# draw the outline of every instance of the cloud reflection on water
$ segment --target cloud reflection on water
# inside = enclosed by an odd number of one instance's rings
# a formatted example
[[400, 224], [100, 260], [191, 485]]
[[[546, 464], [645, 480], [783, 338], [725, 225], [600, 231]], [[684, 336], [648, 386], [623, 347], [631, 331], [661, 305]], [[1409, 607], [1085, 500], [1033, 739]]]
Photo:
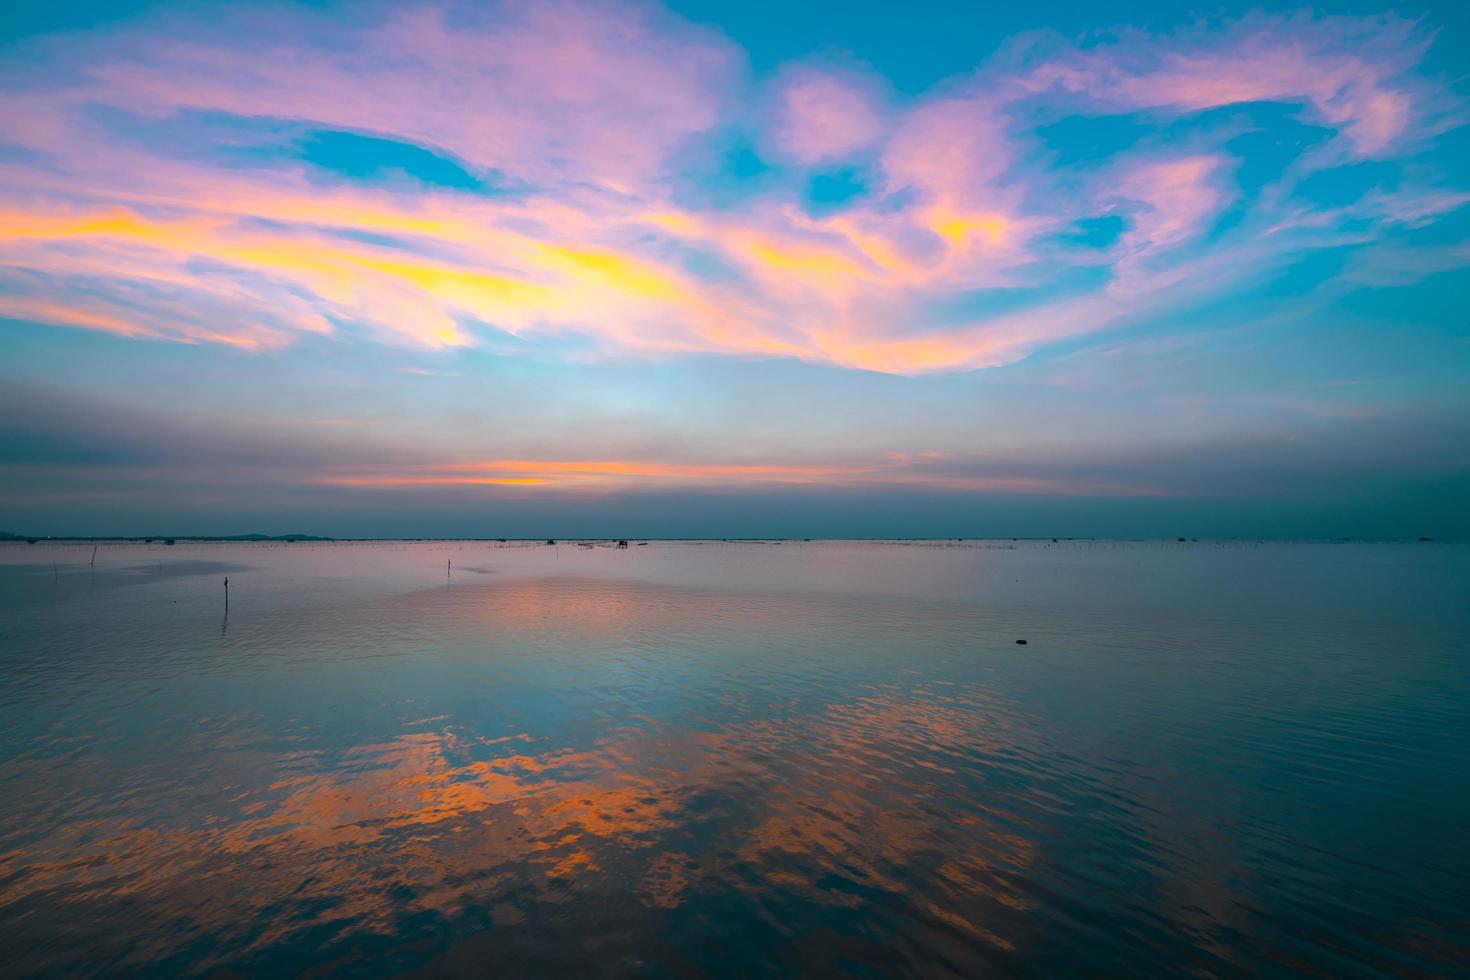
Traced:
[[[1418, 788], [1454, 785], [1432, 738], [1454, 731], [1452, 691], [1434, 701], [1421, 684], [1451, 661], [1430, 631], [1417, 658], [1377, 659], [1383, 624], [1338, 615], [1289, 621], [1257, 597], [1208, 592], [1212, 605], [1170, 618], [1139, 604], [1223, 565], [1218, 549], [950, 552], [940, 549], [659, 547], [647, 556], [496, 552], [493, 574], [444, 578], [444, 553], [429, 546], [254, 551], [225, 638], [212, 609], [194, 612], [170, 599], [203, 590], [186, 575], [136, 589], [56, 589], [49, 614], [16, 613], [28, 636], [47, 636], [48, 656], [12, 663], [33, 680], [12, 686], [0, 774], [10, 805], [0, 828], [0, 912], [13, 926], [0, 945], [29, 971], [191, 972], [546, 973], [588, 962], [590, 974], [831, 969], [835, 963], [889, 962], [927, 973], [1113, 971], [1165, 954], [1206, 972], [1312, 961], [1348, 940], [1364, 962], [1453, 961], [1459, 947], [1419, 924], [1424, 909], [1460, 887], [1447, 878], [1364, 870], [1363, 831], [1340, 806], [1396, 807], [1410, 765]], [[1342, 569], [1363, 552], [1338, 548], [1324, 564], [1260, 565], [1347, 595]], [[1383, 766], [1365, 736], [1412, 729], [1393, 693], [1413, 692], [1413, 724], [1439, 719]], [[1014, 605], [1022, 572], [1057, 604], [1030, 619]], [[368, 587], [323, 577], [374, 556]], [[1267, 928], [1282, 907], [1314, 909], [1289, 931]], [[1333, 928], [1376, 906], [1377, 933]], [[1145, 575], [1165, 577], [1145, 594], [1108, 591]], [[338, 581], [331, 593], [302, 593], [292, 582]], [[1448, 825], [1422, 814], [1426, 838]], [[1012, 644], [1024, 620], [1033, 645]]]

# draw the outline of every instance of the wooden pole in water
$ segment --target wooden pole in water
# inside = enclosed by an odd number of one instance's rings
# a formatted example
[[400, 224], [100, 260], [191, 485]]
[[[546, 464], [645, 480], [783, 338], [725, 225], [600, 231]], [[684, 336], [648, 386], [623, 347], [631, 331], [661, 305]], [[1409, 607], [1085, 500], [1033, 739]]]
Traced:
[[98, 546], [94, 545], [94, 550], [92, 554], [90, 565], [95, 568], [95, 559]]
[[228, 584], [229, 582], [228, 577], [224, 577], [224, 584], [225, 606], [226, 613], [228, 612], [229, 600]]

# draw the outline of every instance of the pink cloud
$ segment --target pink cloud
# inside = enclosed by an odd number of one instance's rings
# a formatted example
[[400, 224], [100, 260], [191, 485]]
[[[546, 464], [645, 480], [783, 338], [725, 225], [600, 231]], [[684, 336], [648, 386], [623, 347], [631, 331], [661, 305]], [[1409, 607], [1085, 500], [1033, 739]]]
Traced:
[[[1467, 199], [1460, 191], [1413, 183], [1337, 211], [1290, 200], [1287, 183], [1249, 202], [1232, 236], [1205, 235], [1227, 206], [1241, 204], [1233, 154], [1208, 132], [1182, 146], [1143, 141], [1084, 174], [1054, 165], [1025, 124], [1031, 102], [1082, 113], [1151, 106], [1181, 113], [1261, 99], [1294, 102], [1337, 130], [1349, 155], [1386, 155], [1429, 128], [1435, 90], [1415, 74], [1417, 34], [1397, 20], [1258, 20], [1212, 32], [1043, 51], [1022, 67], [1002, 65], [902, 105], [878, 99], [873, 79], [803, 64], [780, 77], [779, 108], [761, 139], [803, 166], [871, 152], [872, 187], [835, 214], [802, 208], [803, 173], [726, 209], [691, 207], [678, 182], [690, 142], [744, 122], [739, 98], [749, 90], [741, 52], [726, 39], [645, 6], [511, 4], [476, 13], [410, 6], [342, 25], [317, 12], [234, 13], [225, 25], [148, 21], [113, 36], [48, 39], [12, 58], [0, 97], [15, 142], [33, 155], [0, 162], [0, 315], [151, 338], [276, 349], [309, 335], [438, 348], [481, 344], [492, 331], [533, 341], [580, 333], [602, 354], [788, 357], [869, 370], [910, 373], [996, 366], [1186, 297], [1218, 292], [1289, 250], [1342, 245], [1347, 222], [1361, 241], [1397, 224], [1426, 224]], [[234, 166], [98, 128], [98, 107], [165, 123], [197, 109], [372, 134], [451, 154], [471, 168], [520, 182], [518, 194], [482, 195], [398, 184], [323, 183], [305, 164], [284, 159], [268, 169]], [[1026, 311], [957, 323], [930, 314], [936, 303], [982, 290], [1062, 282], [1080, 266], [1103, 266], [1111, 281], [1080, 297], [1063, 293]], [[1056, 244], [1077, 219], [1120, 214], [1129, 225], [1115, 245], [1089, 251]]]
[[[512, 4], [473, 20], [435, 7], [390, 7], [381, 21], [341, 32], [328, 44], [302, 44], [320, 27], [307, 12], [298, 15], [263, 44], [235, 45], [226, 39], [182, 42], [143, 31], [108, 47], [109, 53], [86, 71], [98, 83], [76, 94], [91, 100], [160, 116], [184, 109], [221, 111], [247, 116], [296, 118], [323, 126], [387, 134], [449, 151], [470, 162], [540, 185], [549, 178], [583, 180], [592, 175], [614, 186], [639, 180], [685, 138], [716, 125], [739, 77], [739, 52], [717, 36], [636, 5]], [[249, 34], [254, 23], [249, 11], [239, 12], [241, 33]]]
[[779, 92], [777, 116], [770, 139], [780, 152], [801, 164], [810, 165], [848, 157], [872, 143], [884, 132], [884, 124], [872, 95], [855, 78], [824, 72], [801, 72], [784, 84]]
[[1391, 16], [1376, 18], [1266, 18], [1256, 15], [1226, 30], [1152, 38], [1129, 34], [1120, 42], [1058, 52], [1024, 76], [1023, 86], [1033, 91], [1058, 90], [1082, 95], [1101, 103], [1130, 108], [1162, 108], [1188, 112], [1254, 102], [1298, 103], [1308, 108], [1311, 120], [1338, 130], [1357, 157], [1393, 155], [1419, 129], [1431, 128], [1446, 108], [1444, 97], [1412, 72], [1429, 44], [1414, 23]]
[[994, 197], [999, 179], [1014, 162], [1015, 148], [994, 105], [981, 97], [948, 98], [924, 104], [905, 114], [898, 122], [882, 158], [883, 168], [893, 189], [914, 188], [932, 197], [947, 197], [970, 204]]
[[1176, 246], [1201, 233], [1229, 199], [1219, 176], [1228, 164], [1222, 156], [1205, 154], [1166, 160], [1132, 163], [1108, 179], [1110, 191], [1132, 218], [1132, 227], [1121, 237], [1122, 248], [1133, 253], [1150, 253]]

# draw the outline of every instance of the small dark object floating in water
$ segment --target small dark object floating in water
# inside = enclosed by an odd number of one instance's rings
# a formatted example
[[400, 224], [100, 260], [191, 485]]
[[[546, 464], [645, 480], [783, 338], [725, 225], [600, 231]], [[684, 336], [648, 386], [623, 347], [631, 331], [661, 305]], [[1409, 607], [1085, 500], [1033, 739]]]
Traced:
[[1027, 645], [1028, 641], [1025, 639], [1018, 639], [1014, 642], [1019, 645]]
[[172, 546], [176, 543], [174, 539], [166, 539], [163, 543], [167, 546]]
[[556, 541], [553, 539], [547, 539], [546, 545], [555, 545]]

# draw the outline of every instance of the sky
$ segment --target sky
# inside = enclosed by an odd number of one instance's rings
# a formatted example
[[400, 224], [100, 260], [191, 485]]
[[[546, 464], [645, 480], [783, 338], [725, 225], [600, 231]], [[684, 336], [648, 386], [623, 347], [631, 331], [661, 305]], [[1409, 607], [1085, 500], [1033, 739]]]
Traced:
[[301, 533], [363, 537], [1470, 536], [1470, 18], [1457, 4], [1100, 8], [1095, 4], [679, 3], [148, 3], [10, 5], [0, 27], [0, 531], [62, 535]]

